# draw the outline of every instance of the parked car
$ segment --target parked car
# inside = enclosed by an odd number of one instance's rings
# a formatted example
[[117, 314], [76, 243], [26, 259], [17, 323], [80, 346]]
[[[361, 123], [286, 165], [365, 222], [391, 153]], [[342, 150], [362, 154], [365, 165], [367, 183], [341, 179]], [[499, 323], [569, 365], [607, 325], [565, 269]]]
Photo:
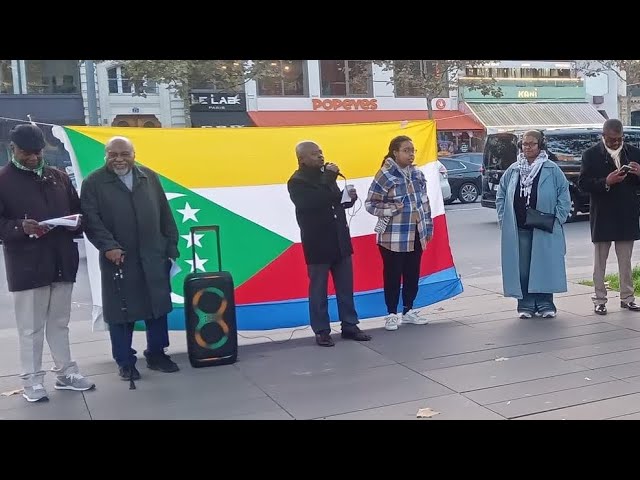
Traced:
[[450, 185], [448, 181], [448, 173], [446, 168], [439, 159], [437, 162], [439, 170], [440, 184], [443, 199], [446, 205], [449, 202], [452, 196], [452, 193]]
[[476, 202], [482, 191], [482, 165], [483, 153], [466, 153], [453, 155], [443, 158], [439, 158], [439, 162], [443, 164], [447, 171], [448, 175], [448, 181], [451, 192], [451, 197], [444, 202], [451, 205], [457, 198], [461, 203], [472, 203]]
[[[585, 150], [601, 141], [601, 129], [593, 128], [554, 128], [543, 131], [550, 160], [557, 163], [569, 181], [571, 200], [571, 209], [568, 221], [575, 221], [579, 213], [588, 213], [590, 205], [590, 195], [578, 189], [577, 182], [580, 173], [582, 154]], [[483, 174], [481, 203], [483, 207], [496, 208], [495, 201], [496, 193], [500, 179], [508, 167], [515, 162], [518, 152], [517, 143], [524, 131], [492, 134], [488, 135], [483, 154]], [[640, 148], [640, 127], [632, 127], [624, 126], [624, 141]]]

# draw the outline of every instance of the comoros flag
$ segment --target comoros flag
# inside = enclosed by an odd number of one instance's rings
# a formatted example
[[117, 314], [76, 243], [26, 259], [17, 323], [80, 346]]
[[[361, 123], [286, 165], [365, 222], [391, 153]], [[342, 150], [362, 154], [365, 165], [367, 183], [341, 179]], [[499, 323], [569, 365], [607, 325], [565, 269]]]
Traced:
[[[223, 267], [232, 274], [235, 284], [238, 330], [261, 330], [308, 325], [308, 279], [293, 207], [285, 184], [297, 166], [294, 145], [303, 140], [312, 140], [320, 145], [327, 161], [336, 163], [359, 192], [360, 200], [347, 212], [354, 249], [354, 285], [356, 306], [361, 319], [386, 315], [382, 286], [382, 265], [374, 234], [376, 218], [365, 211], [363, 203], [368, 189], [393, 137], [404, 134], [411, 137], [417, 150], [416, 164], [425, 174], [434, 223], [434, 236], [422, 257], [420, 287], [414, 307], [429, 305], [462, 293], [462, 285], [455, 268], [449, 244], [437, 162], [435, 121], [415, 121], [325, 126], [225, 129], [142, 129], [99, 127], [54, 127], [54, 133], [65, 145], [70, 154], [79, 188], [87, 175], [104, 164], [104, 146], [110, 137], [120, 135], [130, 138], [135, 147], [137, 162], [154, 170], [159, 175], [179, 230], [179, 273], [172, 278], [174, 311], [169, 316], [170, 329], [184, 330], [184, 308], [183, 285], [185, 275], [191, 271], [215, 271], [218, 265], [214, 233], [195, 234], [196, 256], [192, 259], [190, 229], [195, 226], [220, 225]], [[101, 317], [100, 280], [97, 251], [86, 241], [88, 268], [94, 307], [94, 322]], [[333, 286], [330, 282], [330, 314], [332, 320], [338, 320]]]

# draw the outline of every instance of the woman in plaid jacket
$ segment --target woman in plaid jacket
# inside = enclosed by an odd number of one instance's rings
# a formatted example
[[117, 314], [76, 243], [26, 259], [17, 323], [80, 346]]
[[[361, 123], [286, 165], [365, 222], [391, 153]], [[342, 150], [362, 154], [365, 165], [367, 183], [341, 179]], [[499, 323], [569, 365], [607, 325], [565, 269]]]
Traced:
[[[370, 187], [365, 205], [366, 211], [380, 219], [375, 229], [377, 233], [377, 240], [383, 263], [384, 292], [388, 315], [385, 319], [385, 330], [397, 330], [400, 323], [426, 324], [428, 320], [418, 315], [419, 312], [413, 309], [413, 304], [418, 292], [418, 285], [422, 253], [433, 234], [433, 226], [426, 186], [426, 180], [422, 171], [413, 166], [416, 152], [411, 139], [406, 136], [398, 136], [392, 140], [383, 162]], [[403, 314], [397, 312], [402, 281]]]

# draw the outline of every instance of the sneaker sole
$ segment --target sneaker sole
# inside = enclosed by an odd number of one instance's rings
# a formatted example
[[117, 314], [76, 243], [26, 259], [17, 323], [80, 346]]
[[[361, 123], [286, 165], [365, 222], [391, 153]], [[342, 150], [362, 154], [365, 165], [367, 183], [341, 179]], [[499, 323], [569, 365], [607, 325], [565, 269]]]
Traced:
[[423, 322], [409, 321], [403, 320], [402, 323], [405, 324], [423, 325], [429, 324], [430, 320], [422, 321]]
[[178, 368], [170, 370], [158, 368], [159, 367], [151, 366], [147, 365], [147, 368], [151, 370], [158, 371], [164, 373], [174, 373], [179, 371], [180, 369]]
[[91, 390], [95, 388], [95, 384], [89, 387], [82, 388], [70, 386], [71, 385], [59, 385], [57, 384], [53, 387], [57, 390], [63, 390], [82, 391], [86, 391]]
[[29, 398], [27, 395], [23, 394], [22, 393], [23, 398], [27, 400], [28, 402], [33, 403], [41, 401], [47, 401], [49, 400], [48, 396], [46, 396], [36, 399]]
[[390, 331], [395, 331], [399, 329], [398, 325], [388, 326], [385, 325], [385, 330]]

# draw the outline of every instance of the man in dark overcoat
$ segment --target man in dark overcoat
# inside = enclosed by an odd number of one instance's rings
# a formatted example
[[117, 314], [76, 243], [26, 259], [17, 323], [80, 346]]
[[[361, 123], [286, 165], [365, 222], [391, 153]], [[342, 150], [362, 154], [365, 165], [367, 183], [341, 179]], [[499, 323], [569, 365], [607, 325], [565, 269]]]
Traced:
[[594, 269], [593, 278], [595, 290], [593, 298], [595, 314], [606, 315], [607, 290], [605, 284], [605, 270], [611, 243], [614, 241], [619, 271], [621, 308], [640, 312], [640, 306], [635, 302], [631, 260], [635, 240], [640, 239], [640, 226], [639, 222], [640, 208], [638, 189], [640, 185], [640, 149], [624, 142], [623, 127], [621, 122], [615, 118], [604, 121], [602, 141], [586, 150], [583, 155], [580, 177], [578, 182], [579, 188], [590, 194], [590, 222], [592, 242], [594, 243]]
[[136, 351], [131, 347], [135, 320], [144, 320], [146, 325], [147, 348], [144, 352], [148, 368], [164, 372], [174, 372], [180, 370], [164, 351], [169, 345], [167, 315], [172, 309], [170, 278], [171, 262], [179, 256], [177, 247], [178, 231], [164, 191], [156, 172], [135, 163], [135, 151], [132, 142], [125, 137], [112, 137], [105, 146], [105, 165], [88, 176], [81, 185], [81, 205], [85, 222], [85, 232], [89, 241], [98, 249], [101, 274], [103, 316], [109, 327], [113, 356], [119, 367], [119, 374], [123, 380], [140, 379], [140, 374], [136, 367]]

